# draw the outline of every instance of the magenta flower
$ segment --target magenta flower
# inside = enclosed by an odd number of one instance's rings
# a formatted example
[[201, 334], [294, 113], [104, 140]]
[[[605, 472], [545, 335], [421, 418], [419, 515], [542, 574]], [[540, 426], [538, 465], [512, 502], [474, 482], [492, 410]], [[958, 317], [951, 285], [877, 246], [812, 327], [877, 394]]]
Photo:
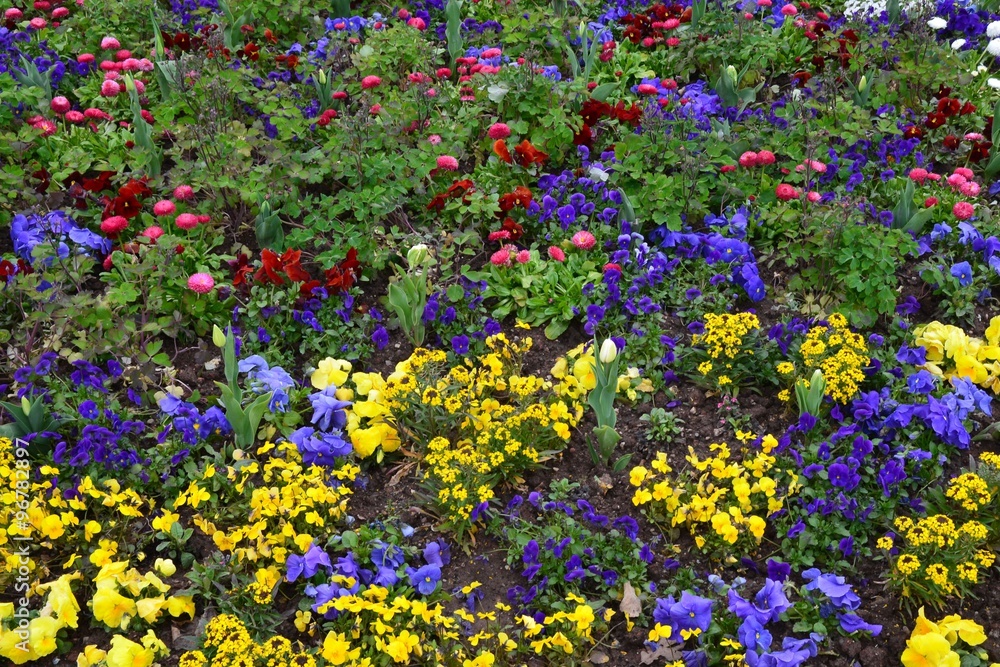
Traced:
[[204, 294], [208, 293], [214, 288], [215, 284], [214, 280], [210, 274], [206, 273], [195, 273], [187, 280], [187, 287], [198, 294]]
[[449, 171], [457, 171], [459, 167], [458, 161], [455, 157], [448, 155], [437, 156], [437, 168]]
[[585, 230], [581, 230], [573, 235], [571, 240], [574, 246], [583, 250], [588, 250], [594, 247], [596, 243], [596, 239], [593, 234]]

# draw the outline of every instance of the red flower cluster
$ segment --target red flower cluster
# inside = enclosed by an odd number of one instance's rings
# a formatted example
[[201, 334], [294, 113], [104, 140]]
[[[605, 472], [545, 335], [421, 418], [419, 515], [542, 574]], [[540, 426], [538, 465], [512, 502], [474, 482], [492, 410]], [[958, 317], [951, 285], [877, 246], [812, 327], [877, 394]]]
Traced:
[[250, 257], [244, 253], [229, 263], [234, 275], [232, 283], [234, 287], [248, 287], [251, 282], [263, 285], [284, 285], [286, 279], [291, 283], [300, 283], [300, 294], [304, 297], [311, 296], [313, 288], [324, 287], [338, 292], [345, 291], [353, 285], [360, 271], [360, 264], [357, 258], [357, 250], [352, 247], [344, 260], [324, 272], [325, 282], [315, 279], [301, 267], [301, 250], [288, 249], [280, 255], [269, 249], [264, 249], [261, 253], [261, 265], [255, 272], [250, 263]]
[[458, 198], [462, 198], [465, 204], [469, 203], [468, 197], [474, 190], [474, 186], [472, 181], [468, 179], [463, 179], [454, 181], [445, 192], [437, 195], [428, 203], [427, 210], [438, 211], [443, 211], [447, 199]]
[[675, 46], [680, 40], [671, 34], [683, 23], [690, 23], [692, 12], [691, 7], [685, 8], [679, 4], [667, 6], [663, 4], [656, 4], [649, 8], [648, 13], [636, 14], [631, 13], [619, 19], [619, 23], [626, 26], [622, 36], [634, 44], [641, 44], [645, 47], [650, 48], [660, 44]]

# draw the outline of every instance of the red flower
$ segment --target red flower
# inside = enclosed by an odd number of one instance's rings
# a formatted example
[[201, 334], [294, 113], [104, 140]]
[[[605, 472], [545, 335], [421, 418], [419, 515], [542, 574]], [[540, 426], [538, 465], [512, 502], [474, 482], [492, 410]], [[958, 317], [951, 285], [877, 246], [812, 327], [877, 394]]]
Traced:
[[275, 285], [281, 285], [285, 283], [280, 273], [282, 270], [281, 262], [279, 256], [269, 249], [264, 249], [261, 253], [261, 267], [254, 273], [254, 281], [258, 283], [265, 284], [268, 282]]
[[234, 276], [232, 280], [233, 287], [237, 287], [249, 283], [253, 270], [249, 263], [250, 255], [242, 253], [234, 259], [228, 262], [230, 269], [234, 271]]
[[82, 178], [82, 187], [89, 192], [97, 193], [109, 188], [110, 183], [110, 179], [117, 173], [114, 171], [102, 171], [94, 178]]
[[594, 126], [599, 120], [612, 114], [612, 107], [607, 103], [591, 98], [585, 101], [581, 109], [581, 115], [585, 124], [589, 126]]
[[509, 240], [516, 241], [523, 235], [523, 227], [510, 218], [506, 218], [501, 225], [502, 230], [509, 232]]
[[130, 179], [127, 184], [119, 189], [119, 195], [123, 197], [146, 197], [152, 194], [152, 192], [146, 183], [146, 179], [144, 178], [140, 180], [134, 179]]
[[326, 288], [338, 291], [346, 291], [353, 285], [356, 278], [359, 273], [360, 263], [357, 259], [357, 250], [352, 247], [348, 252], [346, 258], [341, 262], [335, 266], [325, 271], [326, 283]]
[[940, 112], [930, 112], [927, 117], [924, 124], [928, 129], [935, 129], [944, 125], [946, 121], [946, 116]]
[[300, 267], [301, 250], [295, 250], [289, 249], [284, 252], [280, 258], [283, 272], [294, 282], [300, 282], [307, 281], [312, 277]]
[[512, 163], [512, 159], [504, 140], [496, 140], [493, 145], [493, 151], [502, 161], [509, 164]]
[[523, 167], [527, 167], [533, 164], [543, 165], [548, 158], [548, 154], [538, 150], [526, 139], [519, 144], [514, 149], [518, 157], [519, 164]]
[[642, 110], [638, 105], [634, 103], [626, 110], [624, 102], [619, 101], [614, 108], [614, 114], [616, 118], [620, 122], [628, 123], [634, 127], [638, 126], [641, 120], [642, 114]]
[[945, 97], [939, 100], [937, 107], [937, 113], [942, 114], [945, 118], [957, 115], [961, 109], [961, 103], [957, 99]]
[[973, 142], [968, 159], [973, 162], [979, 162], [989, 157], [992, 146], [992, 142], [986, 141], [981, 142]]
[[446, 202], [446, 198], [444, 194], [438, 194], [433, 197], [427, 205], [427, 211], [436, 211], [438, 212], [443, 211]]
[[453, 198], [463, 197], [473, 190], [473, 182], [469, 179], [455, 180], [450, 187], [449, 186], [446, 192], [446, 196]]
[[514, 189], [513, 193], [515, 197], [515, 204], [521, 206], [526, 209], [529, 207], [533, 199], [533, 194], [526, 186], [518, 186]]
[[956, 135], [948, 135], [944, 138], [943, 143], [944, 147], [950, 150], [956, 150], [959, 145], [959, 141]]

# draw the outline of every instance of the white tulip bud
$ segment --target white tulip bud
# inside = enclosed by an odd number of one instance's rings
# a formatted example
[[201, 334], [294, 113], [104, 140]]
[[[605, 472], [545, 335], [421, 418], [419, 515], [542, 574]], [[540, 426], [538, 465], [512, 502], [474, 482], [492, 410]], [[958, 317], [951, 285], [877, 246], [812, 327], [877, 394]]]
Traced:
[[609, 338], [602, 343], [599, 354], [600, 361], [604, 364], [610, 364], [616, 359], [618, 352], [616, 344]]

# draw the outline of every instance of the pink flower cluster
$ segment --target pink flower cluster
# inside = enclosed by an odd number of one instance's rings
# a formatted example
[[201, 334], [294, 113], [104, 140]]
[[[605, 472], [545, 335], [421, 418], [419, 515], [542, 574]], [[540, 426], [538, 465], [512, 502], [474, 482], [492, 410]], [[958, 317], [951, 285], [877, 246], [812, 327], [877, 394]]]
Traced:
[[758, 152], [746, 151], [738, 158], [739, 165], [745, 168], [760, 167], [774, 164], [776, 160], [774, 153], [766, 149]]

